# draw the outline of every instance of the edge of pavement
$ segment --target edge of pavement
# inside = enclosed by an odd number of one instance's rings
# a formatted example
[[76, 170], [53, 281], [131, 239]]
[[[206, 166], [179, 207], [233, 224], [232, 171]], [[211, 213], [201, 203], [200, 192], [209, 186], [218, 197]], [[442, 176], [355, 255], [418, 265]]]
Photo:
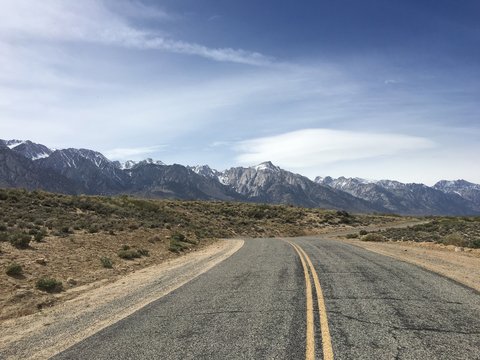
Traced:
[[164, 296], [209, 270], [235, 253], [243, 246], [244, 241], [239, 239], [221, 240], [203, 249], [160, 264], [151, 266], [137, 271], [108, 284], [98, 283], [98, 287], [60, 305], [29, 316], [8, 320], [0, 324], [0, 359], [47, 359], [137, 311], [152, 302]]

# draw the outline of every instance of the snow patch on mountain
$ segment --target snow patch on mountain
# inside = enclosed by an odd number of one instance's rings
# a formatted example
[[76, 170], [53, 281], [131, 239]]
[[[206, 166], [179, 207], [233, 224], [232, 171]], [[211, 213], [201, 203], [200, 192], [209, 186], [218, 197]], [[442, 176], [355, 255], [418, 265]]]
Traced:
[[36, 156], [32, 157], [32, 161], [33, 159], [34, 161], [39, 159], [46, 158], [50, 156], [50, 153], [42, 152], [44, 153], [37, 154]]

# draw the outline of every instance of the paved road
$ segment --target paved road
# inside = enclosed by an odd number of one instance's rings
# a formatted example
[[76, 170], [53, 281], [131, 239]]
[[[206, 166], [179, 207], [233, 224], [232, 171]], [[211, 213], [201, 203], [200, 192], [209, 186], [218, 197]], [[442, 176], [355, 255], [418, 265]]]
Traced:
[[[281, 240], [276, 239], [246, 240], [244, 247], [225, 261], [175, 291], [58, 355], [54, 359], [303, 359], [308, 358], [327, 359], [480, 359], [480, 294], [440, 276], [411, 265], [340, 242], [311, 237]], [[309, 268], [309, 262], [313, 265], [314, 271]]]

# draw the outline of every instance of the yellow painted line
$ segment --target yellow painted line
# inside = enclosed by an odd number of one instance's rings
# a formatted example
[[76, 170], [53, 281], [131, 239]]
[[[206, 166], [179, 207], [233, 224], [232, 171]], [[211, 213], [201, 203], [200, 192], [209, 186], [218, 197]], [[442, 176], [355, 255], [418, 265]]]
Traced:
[[306, 360], [315, 360], [315, 350], [314, 327], [313, 299], [312, 291], [312, 287], [310, 278], [307, 266], [303, 257], [300, 251], [294, 243], [290, 243], [297, 253], [301, 261], [304, 272], [305, 279], [306, 285], [306, 304], [307, 318], [306, 341]]
[[311, 274], [312, 274], [316, 291], [318, 304], [319, 315], [321, 332], [322, 336], [323, 356], [323, 360], [334, 360], [333, 350], [329, 328], [326, 307], [319, 279], [316, 271], [309, 257], [302, 248], [298, 245], [296, 245], [301, 253], [302, 253], [306, 260], [310, 269]]

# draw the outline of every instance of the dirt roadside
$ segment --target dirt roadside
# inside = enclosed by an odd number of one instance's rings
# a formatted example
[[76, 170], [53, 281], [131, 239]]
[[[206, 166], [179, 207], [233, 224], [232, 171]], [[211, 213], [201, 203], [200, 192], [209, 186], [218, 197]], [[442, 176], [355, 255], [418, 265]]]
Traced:
[[[355, 239], [346, 239], [344, 236], [352, 232], [347, 230], [329, 232], [325, 234], [326, 238], [345, 242], [383, 255], [414, 264], [447, 277], [475, 290], [480, 291], [480, 249], [459, 248], [455, 246], [438, 244], [431, 242], [396, 241], [380, 242], [368, 242]], [[383, 230], [389, 228], [403, 228], [429, 222], [427, 221], [413, 221], [409, 220], [399, 222], [393, 225], [375, 225], [362, 228], [368, 231], [374, 231]]]
[[400, 260], [411, 263], [442, 275], [474, 289], [480, 292], [480, 249], [461, 249], [451, 245], [443, 245], [431, 243], [399, 242], [365, 242], [358, 240], [341, 239], [341, 241], [347, 242], [353, 245], [387, 256]]
[[165, 295], [205, 272], [237, 251], [243, 246], [243, 240], [225, 240], [217, 242], [198, 251], [190, 253], [184, 256], [142, 269], [127, 275], [112, 283], [101, 281], [88, 285], [90, 290], [70, 300], [64, 302], [54, 307], [45, 309], [41, 312], [0, 323], [0, 359], [46, 359], [138, 310], [153, 301]]
[[[348, 239], [344, 236], [352, 232], [345, 230], [330, 232], [325, 234], [326, 238], [334, 240], [343, 241], [362, 248], [371, 251], [416, 265], [444, 276], [456, 281], [475, 290], [480, 291], [480, 249], [475, 249], [461, 248], [451, 245], [438, 244], [431, 242], [398, 241], [378, 242], [372, 242], [362, 241], [358, 239]], [[384, 230], [390, 228], [403, 228], [426, 223], [429, 221], [403, 221], [393, 225], [377, 225], [364, 227], [363, 230], [372, 231]]]

